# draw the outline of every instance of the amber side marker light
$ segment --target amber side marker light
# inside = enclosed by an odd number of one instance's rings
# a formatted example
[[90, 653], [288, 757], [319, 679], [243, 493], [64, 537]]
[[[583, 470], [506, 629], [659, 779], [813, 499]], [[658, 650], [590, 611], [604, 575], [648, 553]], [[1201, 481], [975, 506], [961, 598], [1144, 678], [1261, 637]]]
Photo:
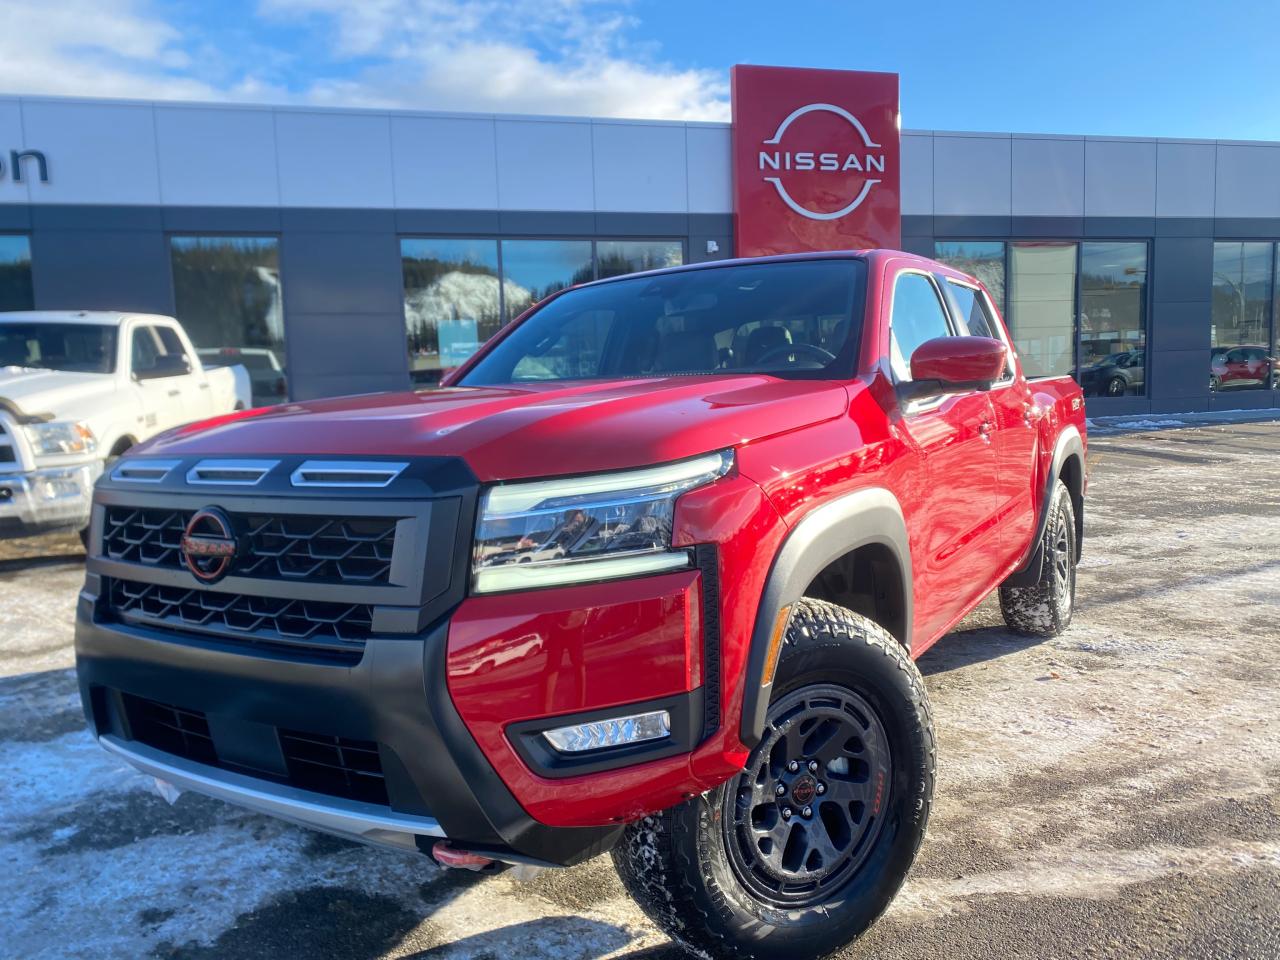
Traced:
[[785, 635], [791, 610], [790, 604], [781, 608], [777, 616], [766, 653], [766, 661], [761, 686], [768, 686], [773, 683], [782, 642]]

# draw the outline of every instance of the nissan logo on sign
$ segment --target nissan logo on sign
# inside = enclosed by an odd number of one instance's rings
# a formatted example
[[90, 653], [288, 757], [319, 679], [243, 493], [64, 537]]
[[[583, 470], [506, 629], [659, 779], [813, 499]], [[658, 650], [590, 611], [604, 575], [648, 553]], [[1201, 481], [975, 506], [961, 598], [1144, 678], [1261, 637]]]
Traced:
[[900, 245], [898, 95], [896, 74], [738, 66], [733, 69], [733, 129], [736, 254], [742, 256], [817, 250]]
[[203, 583], [213, 583], [223, 578], [229, 571], [238, 551], [238, 543], [231, 521], [223, 511], [215, 507], [207, 507], [196, 512], [186, 526], [180, 547], [181, 556], [188, 570]]

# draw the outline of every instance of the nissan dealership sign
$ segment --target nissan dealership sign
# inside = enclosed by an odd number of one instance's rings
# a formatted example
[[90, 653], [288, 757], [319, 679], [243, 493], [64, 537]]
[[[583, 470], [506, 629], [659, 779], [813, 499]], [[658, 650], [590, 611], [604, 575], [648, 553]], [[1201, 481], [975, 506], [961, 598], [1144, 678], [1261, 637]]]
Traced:
[[736, 255], [747, 256], [815, 250], [900, 246], [900, 180], [899, 91], [897, 74], [748, 66], [738, 65], [732, 70], [733, 160]]

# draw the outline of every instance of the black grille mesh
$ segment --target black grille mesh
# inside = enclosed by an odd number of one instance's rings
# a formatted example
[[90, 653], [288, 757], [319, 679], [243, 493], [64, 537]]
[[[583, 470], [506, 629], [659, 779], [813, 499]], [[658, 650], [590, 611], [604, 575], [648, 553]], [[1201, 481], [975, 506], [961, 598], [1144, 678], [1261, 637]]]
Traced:
[[108, 591], [108, 607], [122, 618], [178, 630], [213, 634], [253, 644], [297, 648], [301, 647], [342, 659], [359, 659], [372, 628], [372, 610], [368, 605], [252, 596], [112, 579]]
[[[246, 547], [232, 565], [231, 575], [266, 579], [381, 584], [389, 582], [397, 518], [382, 518], [231, 514]], [[107, 508], [104, 529], [103, 552], [109, 559], [177, 569], [183, 566], [180, 550], [182, 535], [194, 511], [114, 506]]]
[[[298, 788], [327, 795], [385, 805], [389, 803], [378, 747], [375, 742], [282, 729], [276, 730], [288, 773], [286, 778], [274, 777]], [[219, 759], [206, 714], [123, 693], [123, 700], [133, 739], [168, 753], [213, 766], [238, 768]]]

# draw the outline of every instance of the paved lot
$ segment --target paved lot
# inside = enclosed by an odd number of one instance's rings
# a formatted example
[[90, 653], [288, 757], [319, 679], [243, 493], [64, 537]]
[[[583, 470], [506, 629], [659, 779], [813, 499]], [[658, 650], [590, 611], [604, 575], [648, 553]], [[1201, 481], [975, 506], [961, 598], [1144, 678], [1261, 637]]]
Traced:
[[[1061, 639], [1037, 644], [1005, 633], [990, 601], [922, 660], [940, 734], [939, 799], [917, 870], [889, 913], [849, 958], [1276, 958], [1280, 949], [1280, 424], [1253, 423], [1100, 437], [1091, 450], [1093, 478], [1077, 622]], [[625, 899], [606, 858], [527, 881], [440, 871], [422, 860], [355, 847], [188, 794], [171, 807], [93, 744], [83, 728], [70, 667], [72, 610], [81, 574], [73, 537], [10, 544], [0, 567], [0, 954], [25, 957], [334, 958], [433, 957], [669, 959], [679, 956]]]

